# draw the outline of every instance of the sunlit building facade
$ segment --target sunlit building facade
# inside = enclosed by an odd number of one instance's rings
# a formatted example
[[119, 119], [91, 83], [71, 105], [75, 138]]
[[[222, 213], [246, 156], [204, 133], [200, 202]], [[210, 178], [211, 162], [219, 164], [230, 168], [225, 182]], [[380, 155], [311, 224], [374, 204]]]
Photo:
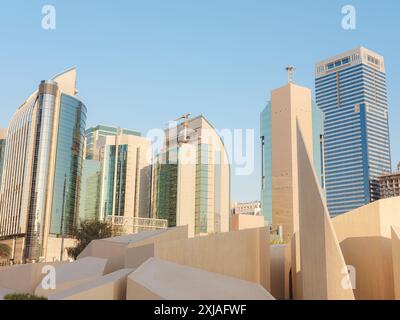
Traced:
[[380, 195], [378, 177], [384, 173], [391, 172], [391, 161], [388, 122], [388, 113], [386, 79], [384, 59], [381, 55], [362, 47], [345, 52], [317, 63], [315, 80], [316, 92], [316, 101], [324, 113], [326, 194], [328, 208], [331, 216], [339, 215], [379, 199]]
[[297, 149], [297, 138], [301, 131], [308, 151], [313, 162], [313, 166], [322, 191], [324, 187], [324, 180], [323, 149], [324, 145], [323, 124], [323, 114], [317, 105], [313, 102], [310, 89], [290, 83], [285, 86], [272, 91], [270, 100], [260, 115], [261, 150], [262, 160], [261, 201], [261, 211], [265, 220], [273, 230], [277, 230], [285, 240], [290, 239], [291, 235], [298, 229], [298, 192], [297, 169], [298, 158]]
[[5, 129], [0, 129], [0, 190], [1, 188], [2, 175], [4, 156], [5, 150], [6, 136], [7, 130]]
[[86, 159], [93, 160], [99, 160], [100, 154], [100, 149], [104, 144], [106, 136], [115, 136], [119, 134], [138, 136], [141, 136], [141, 133], [137, 131], [106, 125], [97, 125], [99, 126], [92, 127], [86, 130]]
[[125, 234], [134, 233], [142, 231], [166, 228], [168, 226], [165, 220], [151, 219], [150, 212], [151, 178], [151, 144], [149, 139], [133, 134], [125, 134], [120, 131], [118, 135], [105, 137], [104, 143], [100, 150], [101, 175], [100, 184], [100, 219], [110, 222], [113, 225], [119, 227], [121, 233]]
[[175, 226], [188, 225], [190, 237], [212, 233], [229, 231], [230, 201], [230, 168], [228, 156], [222, 140], [215, 129], [205, 117], [199, 116], [192, 118], [186, 118], [180, 123], [165, 130], [165, 138], [163, 148], [156, 158], [153, 169], [152, 210], [153, 217], [168, 220], [170, 227]]
[[3, 239], [11, 238], [24, 240], [19, 255], [22, 260], [31, 260], [48, 259], [47, 253], [54, 250], [49, 247], [61, 242], [55, 239], [71, 235], [76, 222], [79, 199], [80, 176], [82, 163], [84, 136], [86, 121], [86, 108], [76, 95], [76, 69], [72, 68], [58, 75], [51, 80], [42, 81], [37, 89], [18, 109], [12, 118], [8, 128], [6, 140], [3, 169], [3, 176], [0, 194], [0, 236]]

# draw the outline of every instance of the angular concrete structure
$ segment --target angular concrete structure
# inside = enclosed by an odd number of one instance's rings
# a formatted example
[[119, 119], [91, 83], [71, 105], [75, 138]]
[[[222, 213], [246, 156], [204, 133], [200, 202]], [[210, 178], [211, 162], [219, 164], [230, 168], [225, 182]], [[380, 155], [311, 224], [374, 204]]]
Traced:
[[245, 280], [259, 283], [270, 291], [269, 231], [266, 227], [263, 228], [249, 229], [226, 233], [217, 233], [212, 235], [188, 239], [154, 243], [128, 250], [126, 256], [125, 268], [136, 268], [149, 258], [153, 257], [201, 269], [234, 277]]
[[94, 280], [71, 288], [49, 296], [49, 300], [126, 300], [126, 288], [128, 275], [134, 271], [133, 269], [122, 269], [98, 278]]
[[393, 271], [394, 293], [394, 299], [399, 300], [400, 300], [400, 227], [396, 226], [397, 227], [392, 227], [392, 259]]
[[155, 243], [188, 238], [187, 226], [183, 226], [162, 230], [150, 231], [110, 238], [92, 241], [81, 253], [78, 257], [78, 259], [91, 256], [102, 258], [107, 258], [119, 256], [124, 257], [125, 253], [127, 249], [144, 245], [151, 243]]
[[237, 214], [232, 214], [230, 218], [230, 231], [244, 230], [245, 229], [260, 228], [266, 226], [266, 223], [264, 219], [264, 216], [260, 215]]
[[285, 290], [284, 286], [285, 280], [285, 251], [286, 245], [274, 245], [270, 247], [270, 258], [271, 280], [271, 293], [275, 298], [280, 300], [285, 298]]
[[333, 300], [354, 299], [352, 288], [349, 288], [343, 285], [347, 270], [346, 264], [327, 209], [325, 201], [312, 165], [311, 158], [303, 141], [303, 136], [300, 130], [298, 130], [297, 138], [298, 170], [299, 196], [299, 234], [301, 270], [301, 286], [302, 298], [308, 300]]
[[395, 295], [394, 264], [396, 257], [396, 252], [393, 252], [393, 248], [396, 244], [396, 238], [392, 238], [392, 227], [396, 226], [400, 226], [400, 197], [395, 197], [379, 200], [336, 217], [332, 221], [344, 256], [347, 264], [350, 265], [354, 273], [355, 285], [354, 293], [356, 299], [394, 299]]
[[35, 291], [35, 295], [39, 296], [48, 297], [55, 294], [76, 286], [92, 281], [99, 277], [104, 275], [107, 263], [106, 259], [92, 257], [88, 257], [69, 263], [63, 264], [59, 266], [55, 267], [55, 289], [46, 289], [40, 282]]
[[24, 264], [5, 267], [0, 267], [0, 288], [10, 289], [14, 291], [14, 293], [26, 293], [33, 294], [36, 288], [39, 284], [45, 275], [43, 272], [45, 267], [48, 266], [60, 267], [66, 263], [36, 263], [34, 264]]
[[127, 292], [127, 300], [176, 300], [174, 299], [183, 300], [274, 300], [271, 294], [258, 284], [214, 273], [153, 258], [151, 258], [128, 277]]

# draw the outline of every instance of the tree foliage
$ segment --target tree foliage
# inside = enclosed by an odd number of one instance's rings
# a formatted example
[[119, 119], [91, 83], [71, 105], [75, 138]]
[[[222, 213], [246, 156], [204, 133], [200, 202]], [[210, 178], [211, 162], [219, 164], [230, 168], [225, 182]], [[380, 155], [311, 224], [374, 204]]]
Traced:
[[47, 298], [33, 295], [29, 294], [24, 294], [14, 293], [12, 294], [8, 294], [4, 296], [4, 300], [48, 300]]
[[79, 255], [87, 246], [90, 242], [94, 240], [108, 238], [113, 235], [113, 230], [112, 225], [106, 222], [94, 220], [85, 220], [80, 223], [79, 227], [75, 230], [74, 235], [77, 241], [77, 246], [73, 247], [67, 249], [68, 254], [71, 258], [76, 259]]

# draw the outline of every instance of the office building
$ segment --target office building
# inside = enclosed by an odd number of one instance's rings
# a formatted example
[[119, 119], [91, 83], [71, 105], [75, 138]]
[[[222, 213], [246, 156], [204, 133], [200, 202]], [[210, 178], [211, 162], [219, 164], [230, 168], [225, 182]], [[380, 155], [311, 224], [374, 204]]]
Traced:
[[[4, 240], [13, 239], [13, 259], [18, 260], [60, 259], [60, 255], [49, 257], [49, 252], [62, 252], [62, 239], [72, 234], [76, 221], [79, 198], [79, 188], [83, 151], [84, 132], [86, 121], [86, 107], [77, 96], [76, 83], [76, 69], [72, 68], [58, 75], [50, 80], [42, 81], [36, 91], [24, 101], [13, 116], [8, 127], [4, 158], [2, 183], [0, 193], [0, 237]], [[54, 246], [59, 246], [55, 251]]]
[[400, 196], [400, 162], [397, 167], [397, 172], [384, 174], [378, 177], [379, 183], [380, 195], [380, 199], [393, 197]]
[[99, 160], [99, 150], [104, 143], [104, 139], [108, 136], [115, 136], [119, 134], [138, 136], [141, 136], [140, 132], [133, 130], [125, 129], [113, 126], [105, 125], [97, 125], [99, 126], [92, 127], [86, 130], [86, 159], [93, 160]]
[[105, 136], [104, 144], [100, 149], [101, 176], [100, 199], [100, 219], [107, 221], [121, 228], [120, 233], [127, 234], [147, 230], [162, 229], [167, 227], [167, 221], [160, 219], [153, 219], [150, 217], [151, 173], [151, 144], [149, 139], [136, 135], [123, 134], [121, 130], [116, 136]]
[[281, 229], [283, 240], [287, 241], [298, 228], [298, 203], [297, 154], [297, 145], [298, 127], [302, 134], [309, 154], [313, 162], [314, 170], [321, 189], [324, 185], [323, 160], [322, 156], [323, 142], [322, 126], [323, 122], [323, 114], [317, 105], [313, 102], [310, 89], [290, 83], [280, 88], [272, 91], [270, 100], [260, 116], [262, 157], [261, 206], [262, 213], [266, 221], [274, 231]]
[[214, 128], [206, 118], [202, 116], [191, 118], [186, 115], [181, 118], [182, 122], [165, 130], [165, 139], [163, 149], [155, 161], [153, 175], [152, 209], [153, 217], [161, 219], [167, 219], [170, 227], [175, 226], [188, 225], [190, 237], [206, 234], [229, 231], [230, 199], [230, 167], [228, 157], [222, 140]]
[[316, 89], [316, 101], [318, 105], [324, 112], [325, 158], [325, 171], [327, 204], [331, 217], [344, 213], [378, 199], [380, 195], [378, 177], [383, 173], [391, 172], [391, 161], [389, 139], [387, 93], [384, 58], [380, 55], [363, 47], [353, 49], [317, 63], [315, 83]]

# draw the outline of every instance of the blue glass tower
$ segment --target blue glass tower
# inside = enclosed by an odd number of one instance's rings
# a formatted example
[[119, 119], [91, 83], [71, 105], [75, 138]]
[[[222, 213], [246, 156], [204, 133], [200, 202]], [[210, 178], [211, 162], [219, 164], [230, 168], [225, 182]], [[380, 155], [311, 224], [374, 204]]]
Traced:
[[324, 133], [325, 137], [324, 152], [327, 204], [332, 217], [364, 205], [379, 198], [379, 186], [377, 178], [380, 174], [391, 171], [386, 82], [384, 61], [383, 57], [363, 47], [346, 52], [320, 62], [316, 66], [316, 99], [317, 103], [324, 113]]

